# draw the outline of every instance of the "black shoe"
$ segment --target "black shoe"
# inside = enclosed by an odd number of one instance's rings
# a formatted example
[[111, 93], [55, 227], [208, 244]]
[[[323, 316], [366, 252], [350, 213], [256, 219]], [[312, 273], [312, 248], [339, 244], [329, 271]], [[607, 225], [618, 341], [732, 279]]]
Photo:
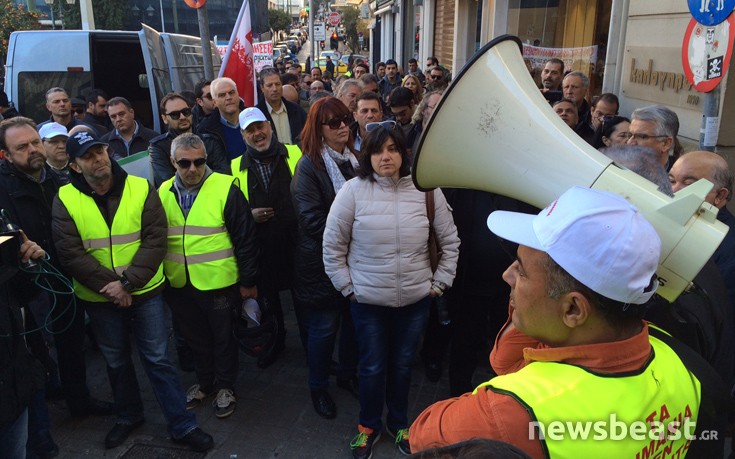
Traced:
[[336, 385], [340, 388], [350, 392], [353, 396], [359, 400], [359, 385], [357, 377], [354, 376], [348, 379], [337, 379]]
[[327, 419], [332, 419], [336, 417], [336, 405], [326, 390], [311, 390], [311, 396], [314, 408], [318, 415]]
[[441, 364], [434, 362], [427, 362], [425, 365], [425, 375], [427, 379], [431, 382], [438, 382], [442, 375], [442, 368]]
[[182, 438], [172, 440], [176, 443], [184, 444], [194, 451], [199, 452], [204, 452], [210, 450], [214, 445], [213, 437], [197, 427]]
[[126, 424], [116, 423], [107, 435], [105, 439], [105, 445], [106, 449], [111, 449], [121, 445], [134, 430], [142, 425], [144, 421], [140, 420], [131, 424]]
[[72, 417], [85, 417], [90, 415], [95, 416], [107, 416], [117, 414], [113, 403], [104, 401], [89, 396], [86, 403], [80, 407], [78, 406], [71, 406], [69, 407]]
[[27, 449], [27, 457], [32, 457], [40, 459], [48, 459], [53, 458], [59, 455], [59, 447], [54, 441], [49, 431], [47, 430], [42, 430], [29, 438]]

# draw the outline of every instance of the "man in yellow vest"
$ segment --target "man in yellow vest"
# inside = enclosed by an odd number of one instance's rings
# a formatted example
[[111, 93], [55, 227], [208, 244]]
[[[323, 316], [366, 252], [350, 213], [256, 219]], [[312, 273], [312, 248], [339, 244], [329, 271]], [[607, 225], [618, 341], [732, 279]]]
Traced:
[[206, 164], [207, 155], [202, 139], [189, 132], [174, 138], [171, 147], [171, 161], [176, 169], [175, 176], [162, 184], [159, 191], [168, 222], [168, 248], [163, 268], [171, 286], [166, 293], [166, 300], [172, 310], [180, 332], [194, 353], [194, 364], [198, 382], [187, 390], [187, 409], [193, 409], [211, 395], [215, 395], [212, 405], [218, 418], [228, 417], [234, 412], [236, 403], [234, 388], [238, 371], [238, 347], [233, 335], [233, 313], [244, 300], [257, 297], [256, 279], [258, 268], [258, 248], [255, 233], [255, 224], [247, 202], [232, 176], [213, 172]]
[[139, 354], [168, 425], [168, 432], [175, 442], [184, 443], [197, 452], [212, 449], [214, 439], [198, 427], [195, 416], [186, 410], [186, 400], [176, 371], [168, 357], [168, 327], [161, 293], [165, 284], [162, 262], [166, 252], [166, 217], [158, 196], [145, 179], [128, 175], [109, 155], [108, 146], [93, 133], [79, 132], [68, 138], [67, 148], [70, 158], [70, 184], [61, 187], [52, 207], [52, 231], [60, 264], [73, 279], [75, 293], [91, 320], [91, 325], [106, 361], [117, 413], [116, 423], [106, 437], [105, 446], [109, 449], [123, 444], [132, 431], [144, 423], [144, 408], [131, 356], [130, 331], [134, 337]]
[[290, 192], [290, 184], [296, 165], [302, 154], [299, 146], [280, 144], [271, 125], [261, 110], [256, 107], [248, 107], [239, 114], [239, 122], [242, 136], [247, 146], [245, 154], [232, 160], [232, 174], [239, 179], [239, 185], [249, 202], [256, 225], [256, 232], [261, 254], [259, 291], [262, 296], [266, 297], [276, 316], [277, 325], [276, 342], [258, 357], [258, 367], [264, 368], [270, 365], [284, 349], [285, 335], [283, 312], [278, 291], [291, 289], [294, 266], [294, 253], [297, 231], [297, 223]]
[[487, 224], [495, 234], [518, 244], [517, 259], [502, 276], [511, 287], [508, 322], [499, 334], [490, 358], [497, 376], [466, 395], [436, 403], [425, 410], [409, 428], [412, 452], [478, 437], [491, 438], [516, 445], [534, 458], [633, 457], [685, 457], [698, 420], [701, 397], [700, 382], [656, 330], [640, 318], [658, 283], [654, 274], [659, 262], [661, 242], [654, 229], [630, 203], [615, 194], [574, 186], [536, 216], [504, 211], [492, 212]]

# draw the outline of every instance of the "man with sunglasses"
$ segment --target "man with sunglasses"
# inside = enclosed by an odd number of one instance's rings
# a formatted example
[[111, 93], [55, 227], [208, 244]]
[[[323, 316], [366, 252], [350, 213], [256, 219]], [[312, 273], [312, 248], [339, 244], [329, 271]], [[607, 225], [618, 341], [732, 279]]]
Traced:
[[131, 354], [131, 332], [160, 408], [167, 422], [167, 429], [174, 442], [184, 443], [197, 452], [212, 449], [214, 439], [199, 428], [194, 414], [187, 411], [186, 400], [178, 375], [168, 356], [168, 327], [165, 315], [162, 293], [166, 283], [162, 263], [167, 251], [167, 220], [160, 199], [150, 184], [144, 179], [127, 174], [110, 156], [107, 145], [93, 133], [78, 132], [67, 139], [67, 150], [71, 163], [71, 183], [60, 188], [52, 206], [52, 230], [58, 259], [66, 274], [73, 278], [75, 296], [90, 318], [92, 327], [105, 360], [117, 412], [116, 422], [105, 438], [105, 448], [110, 449], [122, 445], [130, 434], [144, 423], [144, 407]]
[[202, 120], [211, 115], [214, 111], [216, 107], [214, 101], [211, 91], [211, 80], [200, 80], [195, 86], [194, 91], [196, 98], [196, 105], [192, 108], [193, 114], [193, 125], [195, 129]]
[[443, 69], [437, 65], [430, 68], [428, 77], [427, 82], [427, 91], [439, 90], [442, 91], [449, 85], [445, 77], [445, 74]]
[[236, 402], [234, 387], [238, 372], [238, 348], [232, 332], [234, 311], [243, 300], [258, 297], [256, 282], [259, 249], [255, 235], [255, 223], [248, 203], [233, 177], [212, 171], [206, 164], [207, 154], [202, 139], [192, 133], [184, 133], [173, 140], [171, 148], [171, 162], [176, 169], [176, 175], [162, 184], [158, 191], [168, 221], [168, 247], [163, 268], [171, 287], [166, 293], [166, 299], [172, 311], [180, 332], [193, 351], [197, 381], [186, 393], [186, 408], [191, 411], [210, 396], [214, 396], [213, 406], [216, 417], [225, 418], [234, 413]]
[[[154, 184], [158, 188], [164, 181], [173, 177], [176, 171], [170, 160], [171, 144], [176, 137], [182, 134], [192, 132], [193, 120], [193, 112], [184, 98], [181, 94], [174, 92], [166, 95], [161, 101], [159, 108], [163, 122], [168, 128], [166, 133], [152, 139], [148, 150], [153, 168]], [[214, 162], [214, 158], [208, 158], [209, 167], [222, 173], [228, 171], [224, 158], [218, 163]]]

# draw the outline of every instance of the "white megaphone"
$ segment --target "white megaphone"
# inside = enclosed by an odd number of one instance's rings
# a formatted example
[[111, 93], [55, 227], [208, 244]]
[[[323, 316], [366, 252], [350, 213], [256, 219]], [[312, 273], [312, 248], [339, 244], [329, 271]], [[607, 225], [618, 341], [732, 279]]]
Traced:
[[714, 185], [703, 179], [681, 190], [673, 199], [658, 191], [656, 185], [632, 172], [619, 166], [586, 143], [555, 114], [531, 78], [522, 58], [522, 44], [517, 37], [505, 35], [493, 40], [482, 48], [466, 65], [444, 94], [421, 137], [415, 156], [412, 174], [416, 186], [424, 192], [439, 186], [473, 189], [504, 195], [543, 208], [573, 186], [585, 186], [619, 194], [636, 206], [656, 229], [662, 241], [662, 251], [657, 274], [660, 286], [657, 293], [672, 302], [685, 290], [727, 234], [727, 226], [716, 220], [716, 209], [703, 199]]

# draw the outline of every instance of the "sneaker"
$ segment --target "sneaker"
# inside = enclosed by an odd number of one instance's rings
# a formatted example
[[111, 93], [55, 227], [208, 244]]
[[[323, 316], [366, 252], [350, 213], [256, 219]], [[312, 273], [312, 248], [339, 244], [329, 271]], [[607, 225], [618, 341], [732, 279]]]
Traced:
[[398, 450], [404, 455], [410, 455], [411, 453], [409, 441], [409, 429], [405, 428], [394, 431], [388, 427], [386, 427], [388, 434], [394, 439]]
[[186, 393], [186, 409], [191, 410], [195, 408], [200, 405], [202, 401], [211, 395], [211, 393], [202, 391], [199, 384], [195, 384], [189, 388]]
[[236, 399], [232, 390], [230, 389], [220, 389], [212, 403], [215, 408], [215, 413], [218, 418], [224, 418], [229, 416], [235, 411]]
[[372, 429], [358, 425], [358, 434], [353, 439], [350, 444], [350, 446], [352, 453], [354, 459], [369, 459], [372, 457], [373, 449], [373, 445], [380, 439], [380, 432], [376, 432]]

